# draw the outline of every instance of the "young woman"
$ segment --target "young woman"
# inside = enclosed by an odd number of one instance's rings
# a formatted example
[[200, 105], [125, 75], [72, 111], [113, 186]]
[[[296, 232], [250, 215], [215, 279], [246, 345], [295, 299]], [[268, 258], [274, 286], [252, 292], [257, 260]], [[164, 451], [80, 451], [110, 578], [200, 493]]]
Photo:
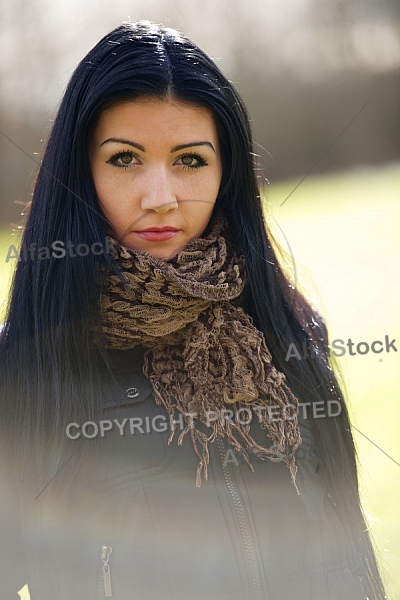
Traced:
[[[28, 582], [32, 600], [108, 598], [129, 599], [256, 600], [382, 600], [385, 594], [359, 502], [355, 455], [344, 399], [329, 362], [327, 333], [323, 321], [281, 271], [264, 223], [248, 118], [240, 97], [213, 62], [189, 40], [173, 30], [143, 22], [119, 26], [94, 47], [75, 70], [60, 107], [37, 178], [0, 347], [4, 446], [12, 465], [3, 497], [14, 519], [8, 524], [8, 545], [1, 582], [11, 597]], [[285, 360], [291, 344], [309, 349], [305, 360]]]

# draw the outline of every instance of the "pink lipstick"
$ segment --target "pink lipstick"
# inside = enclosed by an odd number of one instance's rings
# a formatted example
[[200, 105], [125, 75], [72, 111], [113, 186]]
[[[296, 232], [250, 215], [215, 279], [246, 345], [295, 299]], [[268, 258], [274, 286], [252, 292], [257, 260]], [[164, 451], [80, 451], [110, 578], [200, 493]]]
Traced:
[[169, 226], [162, 227], [152, 227], [142, 230], [133, 232], [142, 239], [149, 241], [165, 241], [170, 239], [174, 237], [180, 230], [176, 228]]

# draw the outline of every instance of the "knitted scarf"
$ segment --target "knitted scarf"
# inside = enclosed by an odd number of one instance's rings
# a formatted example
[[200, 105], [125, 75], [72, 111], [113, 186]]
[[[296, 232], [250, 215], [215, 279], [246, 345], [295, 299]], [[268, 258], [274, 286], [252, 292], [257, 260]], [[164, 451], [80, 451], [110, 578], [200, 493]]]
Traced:
[[[145, 349], [143, 373], [151, 382], [157, 405], [163, 405], [174, 421], [180, 413], [186, 425], [177, 439], [180, 446], [188, 433], [199, 460], [195, 485], [200, 486], [202, 472], [206, 480], [209, 461], [208, 445], [221, 435], [235, 453], [240, 453], [253, 471], [249, 452], [263, 460], [279, 452], [289, 468], [294, 485], [297, 469], [293, 455], [301, 441], [297, 420], [299, 402], [285, 383], [285, 375], [274, 368], [263, 334], [252, 325], [252, 320], [240, 306], [240, 297], [245, 285], [245, 259], [237, 253], [226, 220], [216, 213], [202, 237], [192, 240], [175, 258], [157, 259], [145, 252], [128, 249], [112, 239], [112, 253], [125, 283], [115, 274], [109, 274], [106, 291], [101, 298], [102, 328], [108, 347], [114, 349], [128, 349], [141, 344]], [[250, 433], [251, 420], [259, 422], [274, 445], [269, 447], [257, 444]], [[172, 441], [176, 428], [173, 424], [168, 442]]]

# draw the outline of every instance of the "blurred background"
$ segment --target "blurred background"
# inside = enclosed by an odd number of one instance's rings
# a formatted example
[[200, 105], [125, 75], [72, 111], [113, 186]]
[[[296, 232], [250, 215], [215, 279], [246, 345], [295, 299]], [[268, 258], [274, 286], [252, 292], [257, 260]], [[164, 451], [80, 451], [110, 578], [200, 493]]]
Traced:
[[309, 297], [326, 318], [331, 338], [370, 343], [385, 338], [396, 339], [397, 352], [349, 356], [348, 352], [338, 360], [343, 375], [359, 453], [362, 498], [384, 571], [390, 599], [400, 599], [400, 526], [399, 511], [400, 481], [399, 400], [400, 382], [400, 271], [398, 267], [400, 252], [400, 5], [398, 0], [264, 0], [202, 0], [190, 3], [182, 0], [126, 0], [121, 4], [106, 0], [3, 0], [1, 7], [0, 52], [0, 319], [1, 323], [15, 260], [5, 261], [9, 244], [18, 244], [22, 208], [29, 200], [35, 174], [62, 94], [75, 66], [100, 38], [123, 21], [147, 19], [179, 29], [201, 46], [215, 61], [242, 94], [251, 116], [262, 174], [265, 179], [265, 203], [269, 224], [282, 247], [292, 256], [295, 281], [308, 290]]
[[275, 181], [305, 174], [364, 105], [369, 102], [357, 118], [357, 127], [349, 128], [345, 137], [318, 163], [313, 172], [325, 172], [360, 165], [374, 165], [400, 159], [400, 3], [396, 0], [252, 0], [234, 3], [228, 0], [201, 0], [192, 4], [181, 0], [126, 0], [122, 5], [106, 0], [3, 0], [1, 8], [0, 53], [1, 99], [0, 120], [1, 130], [28, 153], [30, 159], [2, 135], [0, 140], [1, 182], [0, 224], [6, 225], [19, 216], [15, 200], [26, 200], [35, 166], [31, 158], [39, 157], [62, 93], [75, 66], [100, 37], [124, 20], [149, 19], [182, 30], [216, 60], [223, 71], [237, 86], [244, 98], [251, 114], [265, 176]]

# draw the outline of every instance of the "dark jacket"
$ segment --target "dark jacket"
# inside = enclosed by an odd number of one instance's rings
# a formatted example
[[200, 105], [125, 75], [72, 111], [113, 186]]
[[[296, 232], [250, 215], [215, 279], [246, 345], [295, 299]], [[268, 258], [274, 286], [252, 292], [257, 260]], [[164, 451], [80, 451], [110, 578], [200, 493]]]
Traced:
[[[317, 459], [308, 420], [303, 418], [300, 423], [303, 441], [298, 455], [297, 494], [288, 469], [277, 453], [276, 460], [252, 458], [253, 473], [241, 456], [228, 453], [225, 441], [219, 438], [210, 447], [209, 477], [199, 488], [194, 484], [198, 462], [189, 434], [180, 446], [176, 443], [182, 426], [178, 423], [173, 442], [167, 444], [171, 431], [164, 408], [156, 404], [150, 383], [142, 374], [142, 348], [111, 353], [114, 377], [104, 376], [106, 404], [101, 420], [113, 423], [113, 429], [100, 432], [91, 440], [82, 435], [82, 422], [70, 428], [70, 436], [81, 434], [71, 445], [76, 444], [77, 453], [35, 501], [40, 490], [33, 490], [30, 499], [23, 485], [22, 516], [5, 501], [5, 510], [14, 520], [8, 527], [7, 550], [3, 552], [0, 599], [17, 598], [16, 591], [28, 582], [32, 600], [97, 600], [101, 598], [124, 600], [366, 600], [356, 575], [357, 560], [349, 549], [343, 529], [327, 492], [323, 464]], [[260, 443], [271, 446], [264, 431], [255, 420], [251, 426], [253, 435]], [[52, 488], [55, 484], [61, 493], [56, 501], [52, 501]], [[93, 424], [83, 428], [88, 436], [96, 432]], [[14, 481], [11, 496], [15, 495], [18, 482]]]

